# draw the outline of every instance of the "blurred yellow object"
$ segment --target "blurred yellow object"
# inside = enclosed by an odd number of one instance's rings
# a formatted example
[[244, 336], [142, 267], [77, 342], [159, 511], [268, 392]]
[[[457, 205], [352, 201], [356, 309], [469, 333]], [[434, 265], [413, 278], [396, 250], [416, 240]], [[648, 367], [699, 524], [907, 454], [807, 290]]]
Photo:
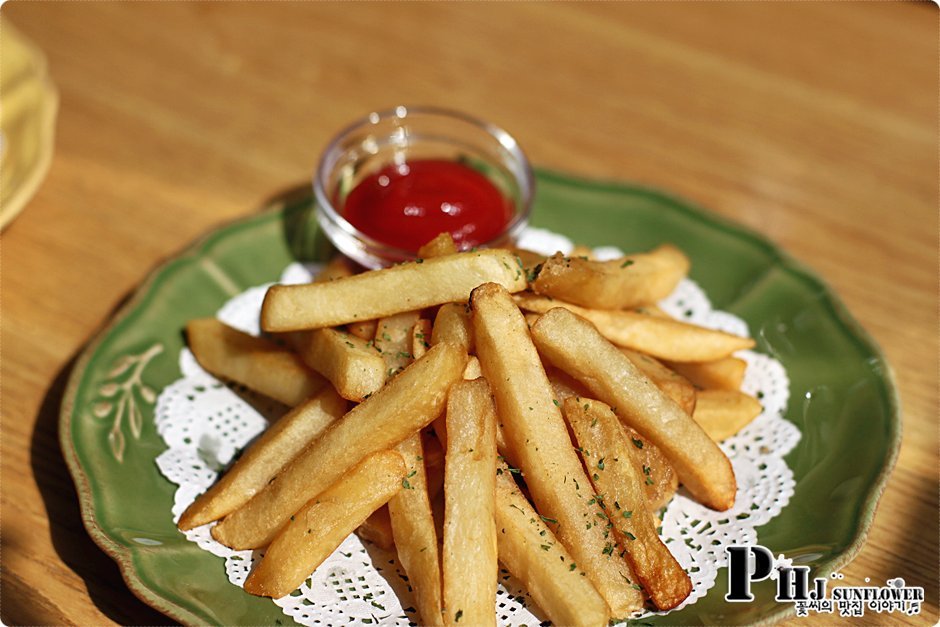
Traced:
[[5, 228], [22, 209], [35, 192], [47, 172], [53, 151], [55, 119], [58, 107], [58, 94], [48, 74], [46, 61], [43, 53], [12, 26], [8, 19], [4, 19], [0, 39], [0, 229]]

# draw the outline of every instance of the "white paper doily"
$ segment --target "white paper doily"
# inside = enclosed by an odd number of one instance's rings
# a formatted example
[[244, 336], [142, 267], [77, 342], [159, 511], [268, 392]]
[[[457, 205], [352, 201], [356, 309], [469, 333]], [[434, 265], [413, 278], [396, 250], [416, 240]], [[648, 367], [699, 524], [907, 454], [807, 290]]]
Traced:
[[[744, 350], [738, 355], [749, 362], [742, 390], [759, 398], [764, 412], [739, 433], [721, 444], [734, 468], [739, 490], [733, 509], [719, 513], [695, 503], [680, 490], [667, 507], [662, 526], [662, 538], [693, 581], [693, 592], [678, 609], [695, 602], [714, 585], [718, 569], [725, 564], [725, 546], [757, 543], [756, 528], [779, 514], [794, 493], [794, 477], [783, 458], [799, 442], [800, 434], [794, 425], [783, 418], [789, 395], [789, 380], [781, 364], [768, 356]], [[206, 490], [241, 449], [264, 429], [269, 419], [286, 412], [286, 408], [239, 386], [224, 385], [201, 368], [187, 348], [178, 356], [182, 377], [162, 391], [156, 403], [156, 428], [168, 447], [156, 460], [160, 472], [177, 486], [172, 513], [174, 523], [194, 499]], [[353, 533], [295, 593], [273, 601], [290, 617], [303, 625], [333, 625], [352, 622], [377, 625], [407, 625], [418, 620], [411, 589], [393, 554], [361, 541]], [[741, 335], [748, 335], [747, 324], [733, 315], [713, 310], [705, 294], [693, 281], [685, 280], [660, 306], [674, 317]], [[495, 607], [498, 622], [504, 625], [535, 624], [546, 620], [522, 587], [503, 569]], [[255, 556], [252, 551], [232, 551], [213, 540], [206, 525], [184, 533], [201, 548], [223, 558], [226, 575], [234, 585], [243, 586]], [[233, 298], [218, 311], [217, 318], [248, 333], [259, 334], [258, 318], [266, 286], [257, 286]], [[531, 227], [520, 238], [520, 246], [546, 254], [571, 251], [573, 244], [566, 237]], [[319, 267], [294, 263], [284, 270], [279, 283], [310, 282]], [[593, 251], [601, 259], [623, 255], [619, 249], [604, 246]]]

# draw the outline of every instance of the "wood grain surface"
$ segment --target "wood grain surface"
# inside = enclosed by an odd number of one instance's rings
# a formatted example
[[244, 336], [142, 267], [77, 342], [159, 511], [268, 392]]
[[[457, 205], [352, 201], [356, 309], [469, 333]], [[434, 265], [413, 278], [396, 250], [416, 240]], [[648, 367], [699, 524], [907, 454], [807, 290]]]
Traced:
[[551, 3], [232, 3], [26, 2], [4, 4], [1, 19], [15, 24], [46, 52], [61, 98], [55, 153], [49, 175], [30, 204], [2, 235], [2, 620], [7, 624], [166, 624], [169, 620], [140, 602], [126, 589], [114, 564], [90, 541], [81, 524], [77, 498], [57, 441], [57, 421], [64, 385], [77, 353], [152, 267], [213, 227], [253, 211], [288, 188], [306, 183], [322, 146], [339, 127], [372, 110], [408, 102], [460, 108], [512, 130], [537, 165], [592, 177], [635, 180], [669, 190], [763, 233], [823, 276], [885, 350], [897, 378], [903, 409], [904, 443], [863, 551], [843, 572], [849, 585], [898, 577], [926, 589], [927, 601], [921, 617], [891, 617], [892, 623], [934, 625], [938, 618], [938, 9], [931, 3], [825, 2]]

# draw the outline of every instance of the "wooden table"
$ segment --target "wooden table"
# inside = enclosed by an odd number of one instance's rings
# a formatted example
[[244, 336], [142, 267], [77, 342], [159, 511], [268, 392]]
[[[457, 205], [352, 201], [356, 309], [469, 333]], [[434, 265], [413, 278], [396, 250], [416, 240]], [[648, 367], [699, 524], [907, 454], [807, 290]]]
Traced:
[[932, 625], [938, 618], [937, 284], [938, 19], [931, 3], [862, 2], [410, 4], [412, 3], [9, 3], [2, 13], [45, 50], [62, 97], [56, 148], [49, 176], [31, 203], [2, 236], [2, 620], [8, 624], [158, 624], [168, 620], [132, 597], [111, 561], [89, 539], [81, 525], [76, 495], [57, 442], [58, 407], [75, 357], [99, 326], [157, 263], [219, 223], [250, 213], [282, 190], [307, 181], [318, 153], [336, 129], [369, 111], [401, 103], [425, 103], [463, 109], [512, 129], [536, 164], [592, 177], [630, 179], [666, 188], [763, 233], [824, 276], [885, 350], [896, 374], [903, 406], [904, 443], [864, 550], [843, 572], [851, 585], [899, 576], [928, 590], [923, 616], [898, 621]]

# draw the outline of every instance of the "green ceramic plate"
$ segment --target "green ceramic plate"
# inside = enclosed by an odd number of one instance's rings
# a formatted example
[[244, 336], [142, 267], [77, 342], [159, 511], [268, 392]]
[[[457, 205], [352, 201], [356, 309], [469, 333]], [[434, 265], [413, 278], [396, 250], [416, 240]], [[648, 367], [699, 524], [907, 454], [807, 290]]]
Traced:
[[[785, 458], [796, 478], [795, 494], [783, 513], [758, 530], [761, 544], [813, 568], [816, 577], [845, 565], [860, 548], [900, 443], [897, 397], [888, 366], [875, 345], [821, 280], [760, 237], [666, 194], [634, 186], [577, 180], [540, 171], [533, 223], [591, 245], [615, 245], [627, 250], [649, 248], [665, 240], [678, 244], [692, 258], [692, 278], [703, 287], [715, 306], [746, 319], [760, 349], [783, 363], [792, 383], [787, 417], [803, 432], [799, 445]], [[117, 561], [130, 588], [146, 602], [183, 623], [241, 625], [291, 622], [272, 602], [250, 596], [228, 582], [222, 560], [196, 547], [175, 530], [170, 513], [175, 487], [160, 475], [153, 461], [165, 448], [153, 425], [153, 394], [180, 377], [178, 358], [185, 321], [213, 314], [228, 298], [250, 286], [274, 280], [291, 260], [321, 257], [327, 250], [313, 228], [311, 200], [303, 199], [223, 227], [157, 269], [82, 355], [71, 377], [61, 414], [61, 444], [79, 492], [85, 525], [96, 542]], [[777, 604], [768, 588], [755, 588], [755, 603], [725, 604], [722, 574], [706, 598], [661, 622], [671, 624], [737, 624], [770, 621], [784, 616], [790, 606]]]

